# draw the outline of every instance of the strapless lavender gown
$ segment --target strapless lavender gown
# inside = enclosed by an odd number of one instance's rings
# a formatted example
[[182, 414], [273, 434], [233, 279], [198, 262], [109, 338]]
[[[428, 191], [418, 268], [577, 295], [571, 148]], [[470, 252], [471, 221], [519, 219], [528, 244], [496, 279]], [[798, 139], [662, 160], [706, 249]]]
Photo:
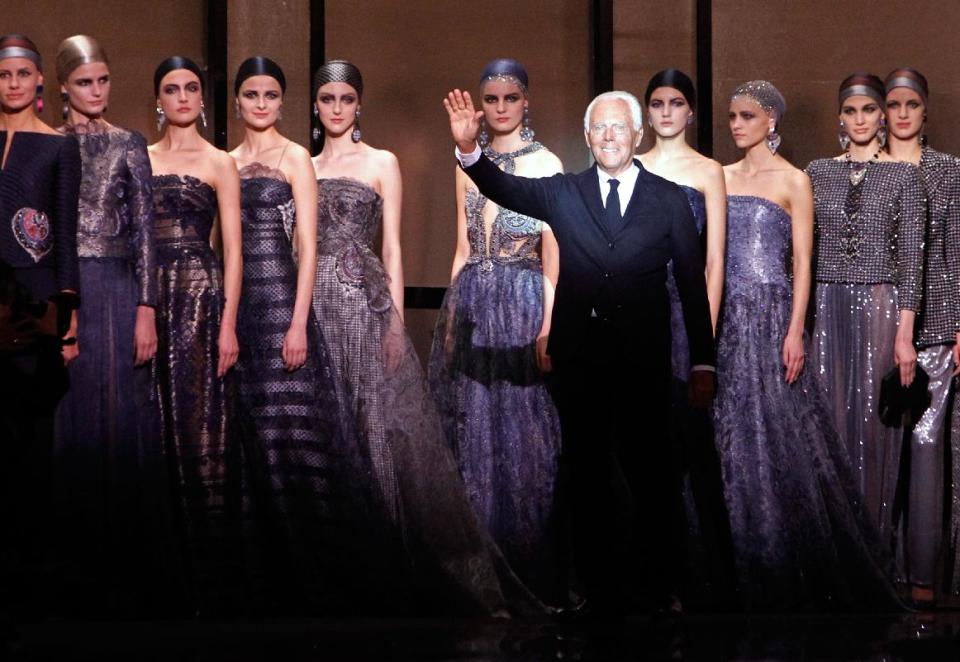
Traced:
[[892, 610], [900, 606], [891, 583], [893, 562], [861, 505], [852, 468], [809, 364], [793, 385], [784, 382], [782, 343], [791, 318], [792, 296], [791, 268], [792, 248], [791, 218], [783, 208], [768, 200], [750, 196], [728, 196], [726, 284], [717, 351], [718, 391], [715, 406], [715, 436], [722, 467], [725, 496], [730, 518], [740, 593], [748, 609], [837, 609]]

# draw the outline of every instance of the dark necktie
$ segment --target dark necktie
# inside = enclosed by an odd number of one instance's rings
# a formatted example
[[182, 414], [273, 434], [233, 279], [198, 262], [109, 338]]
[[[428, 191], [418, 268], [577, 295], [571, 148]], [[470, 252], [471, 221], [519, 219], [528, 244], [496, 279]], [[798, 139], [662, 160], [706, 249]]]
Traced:
[[619, 196], [617, 190], [620, 182], [616, 179], [609, 179], [610, 190], [606, 198], [606, 218], [608, 226], [611, 231], [615, 231], [619, 229], [622, 224], [622, 217]]

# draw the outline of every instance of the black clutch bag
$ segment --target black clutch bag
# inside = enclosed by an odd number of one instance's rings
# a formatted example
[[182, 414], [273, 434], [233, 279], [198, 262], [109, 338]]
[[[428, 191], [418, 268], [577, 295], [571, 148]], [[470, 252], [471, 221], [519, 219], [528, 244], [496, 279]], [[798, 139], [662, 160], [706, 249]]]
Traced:
[[[897, 427], [905, 423], [909, 424], [917, 422], [929, 406], [931, 401], [931, 397], [928, 390], [929, 382], [929, 376], [918, 364], [914, 380], [908, 387], [901, 386], [899, 367], [895, 366], [882, 378], [878, 413], [885, 426]], [[904, 422], [904, 416], [909, 417]]]

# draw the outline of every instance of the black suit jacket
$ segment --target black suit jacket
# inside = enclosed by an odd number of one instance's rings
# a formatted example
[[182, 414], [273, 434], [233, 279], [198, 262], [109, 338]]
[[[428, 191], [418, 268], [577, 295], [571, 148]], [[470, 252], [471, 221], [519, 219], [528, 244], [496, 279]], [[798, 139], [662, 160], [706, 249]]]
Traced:
[[[669, 301], [665, 285], [668, 261], [673, 260], [674, 275], [682, 302], [692, 364], [714, 365], [714, 345], [704, 273], [704, 260], [688, 200], [679, 186], [646, 171], [636, 160], [640, 173], [620, 228], [614, 232], [607, 228], [596, 165], [578, 174], [559, 174], [545, 178], [525, 178], [504, 173], [483, 155], [478, 162], [465, 169], [483, 195], [504, 207], [548, 222], [554, 232], [560, 248], [560, 270], [549, 345], [550, 357], [559, 364], [585, 358], [641, 364], [668, 361], [670, 348]], [[607, 342], [597, 343], [595, 330], [599, 324]]]

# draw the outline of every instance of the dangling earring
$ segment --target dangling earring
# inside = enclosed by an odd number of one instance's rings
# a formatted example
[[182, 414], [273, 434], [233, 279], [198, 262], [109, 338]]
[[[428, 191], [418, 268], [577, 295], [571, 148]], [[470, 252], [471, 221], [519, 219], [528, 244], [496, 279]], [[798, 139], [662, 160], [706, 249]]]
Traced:
[[844, 151], [848, 151], [851, 140], [848, 134], [845, 129], [845, 124], [843, 120], [840, 120], [839, 125], [839, 132], [838, 137], [841, 148]]
[[319, 112], [316, 105], [313, 105], [312, 112], [313, 117], [316, 121], [314, 126], [311, 131], [311, 135], [314, 142], [318, 142], [320, 139], [322, 134], [321, 133], [320, 127], [315, 125], [319, 123]]
[[239, 101], [238, 99], [235, 99], [235, 118], [240, 120], [242, 116]]
[[694, 123], [694, 115], [691, 113], [688, 117], [686, 121], [686, 126], [688, 127], [692, 127]]
[[62, 115], [63, 121], [67, 119], [69, 115], [69, 95], [65, 92], [61, 94], [61, 99], [63, 103], [62, 111]]
[[532, 142], [536, 132], [531, 128], [531, 124], [528, 107], [525, 106], [522, 121], [522, 127], [519, 133], [521, 140], [525, 142]]
[[887, 136], [886, 121], [885, 117], [881, 116], [880, 123], [880, 128], [878, 129], [877, 136], [880, 148], [882, 149], [885, 147], [887, 140]]
[[42, 84], [38, 84], [36, 88], [36, 99], [35, 101], [37, 114], [42, 113], [44, 107], [43, 96], [43, 92], [44, 88]]
[[480, 131], [478, 135], [478, 141], [481, 147], [486, 147], [489, 143], [489, 134], [487, 130], [487, 126], [486, 121], [484, 116], [480, 121]]
[[203, 129], [207, 129], [207, 120], [205, 114], [205, 107], [201, 102], [201, 108], [199, 117], [202, 125]]
[[162, 132], [164, 125], [166, 121], [166, 117], [164, 112], [159, 103], [156, 108], [156, 123], [157, 131]]
[[782, 141], [782, 138], [775, 128], [771, 128], [767, 135], [766, 142], [767, 145], [772, 154], [776, 154], [777, 151]]
[[282, 106], [278, 109], [277, 117], [277, 121], [279, 121], [283, 119]]
[[359, 122], [361, 113], [359, 106], [355, 112], [355, 119], [354, 126], [353, 130], [351, 134], [351, 140], [355, 143], [359, 143], [362, 137], [362, 133]]

